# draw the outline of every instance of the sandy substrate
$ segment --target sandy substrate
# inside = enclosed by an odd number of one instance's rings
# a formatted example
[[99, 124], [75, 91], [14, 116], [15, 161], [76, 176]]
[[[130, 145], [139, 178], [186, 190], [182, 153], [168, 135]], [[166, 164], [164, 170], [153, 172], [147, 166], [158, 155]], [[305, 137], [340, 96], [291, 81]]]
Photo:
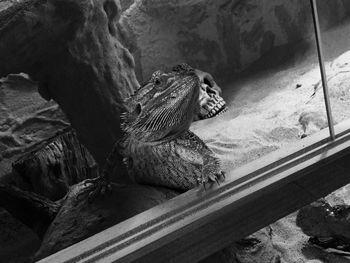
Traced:
[[[288, 66], [283, 66], [281, 70], [271, 70], [239, 79], [223, 89], [229, 108], [227, 112], [216, 118], [194, 123], [191, 129], [203, 139], [222, 161], [223, 169], [228, 171], [240, 166], [278, 149], [285, 147], [294, 142], [300, 141], [303, 136], [309, 135], [327, 127], [327, 122], [322, 87], [320, 86], [315, 95], [311, 97], [320, 80], [320, 71], [317, 62], [315, 48], [313, 45], [310, 50], [302, 52], [302, 57], [297, 55]], [[350, 52], [345, 52], [350, 49], [349, 26], [345, 25], [324, 34], [326, 61], [326, 69], [329, 82], [329, 90], [334, 121], [338, 123], [350, 118]], [[266, 244], [266, 249], [280, 258], [281, 262], [350, 262], [350, 258], [325, 252], [307, 243], [309, 237], [303, 234], [295, 224], [296, 212], [269, 226], [269, 245]], [[349, 187], [345, 187], [330, 195], [327, 199], [333, 202], [350, 204], [350, 196]], [[240, 262], [262, 262], [259, 254], [250, 253], [240, 257]]]

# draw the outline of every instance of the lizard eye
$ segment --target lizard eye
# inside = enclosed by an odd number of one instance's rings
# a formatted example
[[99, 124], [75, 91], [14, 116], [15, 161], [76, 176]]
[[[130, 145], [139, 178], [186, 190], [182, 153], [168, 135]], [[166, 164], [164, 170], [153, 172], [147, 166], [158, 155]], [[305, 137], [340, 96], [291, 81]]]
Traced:
[[140, 103], [137, 103], [135, 109], [134, 107], [133, 113], [137, 115], [136, 116], [140, 115], [141, 111], [142, 111], [142, 107]]

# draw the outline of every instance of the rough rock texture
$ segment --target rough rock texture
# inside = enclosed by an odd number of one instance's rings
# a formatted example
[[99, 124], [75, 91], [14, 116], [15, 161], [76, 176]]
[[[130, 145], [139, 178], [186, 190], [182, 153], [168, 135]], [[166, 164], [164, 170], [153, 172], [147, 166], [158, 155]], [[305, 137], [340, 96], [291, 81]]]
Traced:
[[[138, 85], [133, 70], [133, 58], [118, 40], [123, 38], [115, 26], [120, 14], [120, 2], [110, 0], [102, 1], [58, 1], [24, 0], [1, 3], [0, 10], [0, 76], [4, 77], [11, 73], [27, 72], [35, 83], [27, 78], [14, 75], [2, 80], [0, 100], [1, 111], [0, 118], [1, 176], [10, 175], [10, 164], [18, 155], [30, 150], [33, 145], [52, 136], [60, 129], [67, 127], [69, 124], [56, 103], [44, 101], [37, 93], [37, 87], [40, 95], [46, 99], [53, 99], [58, 102], [73, 126], [77, 128], [78, 134], [98, 162], [103, 163], [119, 134], [119, 118], [123, 99]], [[156, 197], [158, 192], [154, 190], [145, 195], [151, 199], [150, 203], [154, 206], [153, 200], [164, 200]], [[1, 222], [1, 236], [12, 219]], [[11, 232], [11, 237], [17, 238], [16, 233]], [[114, 206], [109, 210], [115, 210]], [[22, 210], [17, 207], [19, 213]], [[2, 198], [3, 203], [7, 200]]]
[[[150, 73], [162, 66], [186, 62], [197, 68], [211, 72], [221, 85], [224, 79], [230, 78], [233, 74], [246, 68], [253, 62], [275, 47], [306, 39], [312, 35], [312, 24], [309, 1], [291, 0], [250, 0], [246, 1], [236, 0], [193, 0], [187, 1], [173, 0], [169, 1], [155, 0], [137, 0], [123, 14], [121, 21], [123, 30], [129, 35], [128, 47], [136, 61], [136, 73], [140, 81], [148, 77]], [[350, 6], [347, 0], [325, 1], [318, 1], [322, 27], [328, 27], [339, 23], [349, 14]]]
[[70, 186], [78, 183], [88, 178], [94, 178], [98, 176], [98, 168], [96, 163], [88, 151], [78, 140], [75, 132], [72, 128], [68, 128], [43, 143], [40, 143], [33, 148], [34, 149], [22, 156], [12, 164], [13, 170], [13, 174], [16, 178], [16, 185], [22, 189], [28, 191], [44, 196], [52, 200], [58, 200], [64, 197], [68, 191]]
[[[20, 186], [24, 187], [31, 192], [25, 191], [13, 186], [0, 184], [0, 206], [4, 208], [33, 231], [41, 240], [41, 247], [37, 255], [41, 258], [82, 240], [147, 209], [159, 204], [177, 195], [179, 193], [168, 189], [137, 185], [121, 185], [113, 184], [107, 193], [103, 194], [99, 192], [94, 192], [98, 186], [99, 178], [81, 181], [86, 178], [92, 176], [96, 177], [96, 169], [87, 152], [79, 143], [74, 132], [69, 128], [63, 132], [44, 143], [39, 144], [31, 151], [14, 163], [14, 175], [18, 175], [22, 180]], [[0, 223], [0, 233], [7, 234], [5, 227], [16, 220], [8, 216]], [[26, 241], [35, 237], [28, 230], [25, 237]], [[15, 230], [9, 233], [15, 240], [18, 236]], [[32, 247], [28, 245], [25, 253], [32, 251]], [[9, 257], [5, 250], [4, 255]], [[62, 199], [57, 199], [65, 195]]]
[[[120, 136], [119, 118], [123, 100], [138, 85], [133, 70], [133, 58], [118, 40], [123, 41], [123, 37], [115, 26], [120, 14], [119, 1], [75, 1], [67, 0], [55, 1], [26, 0], [15, 3], [5, 10], [0, 11], [0, 32], [1, 36], [0, 49], [0, 77], [11, 73], [26, 72], [35, 82], [26, 78], [24, 88], [31, 87], [31, 92], [20, 98], [24, 101], [30, 96], [36, 96], [30, 106], [43, 103], [34, 92], [38, 86], [39, 94], [46, 99], [54, 99], [66, 113], [69, 120], [76, 129], [81, 140], [89, 149], [98, 162], [103, 163], [114, 143]], [[14, 191], [6, 187], [1, 188], [1, 205], [35, 228], [38, 214], [31, 209], [37, 209], [44, 213], [47, 207], [63, 207], [45, 236], [42, 248], [42, 254], [55, 251], [73, 243], [159, 203], [175, 195], [172, 191], [138, 187], [135, 191], [126, 187], [124, 191], [118, 188], [112, 190], [110, 202], [99, 203], [95, 208], [88, 205], [89, 192], [83, 184], [71, 189], [70, 194], [61, 202], [53, 203], [37, 196]], [[29, 116], [31, 125], [25, 126], [35, 130], [34, 134], [44, 132], [46, 126], [37, 126], [35, 109], [30, 108], [26, 110], [22, 101], [16, 101], [12, 96], [4, 105], [16, 106], [25, 111], [24, 118]], [[65, 127], [69, 124], [58, 116], [56, 121], [46, 123], [50, 131], [54, 131], [57, 123]], [[7, 136], [12, 138], [18, 128], [12, 128], [5, 122], [3, 127], [10, 130], [3, 136], [6, 143]], [[49, 224], [49, 215], [40, 226], [37, 235], [41, 236], [46, 232], [45, 225]], [[15, 153], [21, 153], [31, 150], [28, 146], [30, 139], [23, 142], [24, 149]], [[32, 141], [34, 143], [52, 136], [51, 133]], [[59, 112], [57, 104], [50, 102], [48, 104], [56, 109], [49, 113]], [[9, 86], [9, 94], [18, 87], [18, 80], [15, 85]], [[84, 192], [80, 199], [75, 199], [77, 190]], [[15, 146], [11, 145], [5, 148], [9, 152], [13, 152]], [[11, 115], [15, 110], [3, 110]], [[1, 230], [10, 221], [6, 220]], [[21, 132], [15, 139], [23, 137]]]
[[327, 127], [328, 127], [327, 116], [326, 118], [325, 113], [315, 112], [309, 111], [305, 111], [301, 113], [298, 121], [302, 127], [303, 132], [301, 136], [303, 137], [307, 136]]
[[120, 0], [121, 8], [123, 11], [124, 11], [130, 7], [134, 2], [134, 0]]
[[210, 256], [199, 262], [204, 263], [214, 263], [218, 262], [223, 263], [260, 263], [264, 262], [273, 263], [280, 263], [281, 261], [280, 252], [274, 248], [273, 239], [273, 229], [270, 227], [266, 227], [250, 236], [232, 244], [232, 245]]
[[325, 200], [319, 200], [299, 210], [297, 218], [297, 224], [303, 231], [305, 233], [310, 236], [315, 236], [323, 238], [337, 237], [342, 239], [348, 241], [350, 240], [350, 231], [349, 233], [350, 225], [350, 209], [349, 205], [342, 205], [332, 206]]
[[0, 79], [0, 180], [11, 172], [11, 163], [20, 155], [28, 151], [36, 144], [51, 137], [58, 131], [70, 125], [65, 116], [56, 103], [52, 102], [48, 102], [41, 98], [37, 91], [37, 85], [28, 79], [24, 74], [19, 75], [13, 75]]
[[39, 83], [39, 93], [46, 99], [54, 99], [60, 106], [67, 116], [82, 142], [87, 147], [98, 163], [103, 163], [113, 144], [120, 136], [120, 125], [119, 115], [123, 108], [122, 101], [138, 84], [133, 70], [134, 64], [132, 56], [122, 45], [123, 35], [118, 32], [117, 22], [120, 16], [121, 10], [119, 1], [108, 0], [102, 1], [48, 1], [43, 3], [39, 0], [27, 0], [15, 4], [0, 13], [1, 34], [0, 51], [0, 76], [4, 76], [10, 73], [24, 72], [29, 74], [33, 79]]

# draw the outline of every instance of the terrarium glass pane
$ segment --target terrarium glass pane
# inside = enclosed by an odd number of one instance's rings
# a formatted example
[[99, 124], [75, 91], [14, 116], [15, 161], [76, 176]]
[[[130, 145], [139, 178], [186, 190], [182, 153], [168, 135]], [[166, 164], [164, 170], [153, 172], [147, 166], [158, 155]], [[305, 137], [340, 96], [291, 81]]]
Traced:
[[[350, 26], [348, 17], [350, 10], [350, 3], [347, 1], [343, 1], [343, 8], [336, 8], [338, 1], [317, 1], [318, 5], [320, 25], [322, 36], [323, 51], [325, 58], [325, 67], [328, 83], [330, 101], [334, 123], [337, 124], [349, 119], [350, 115], [350, 88], [349, 84], [350, 76], [350, 37], [349, 39]], [[322, 96], [322, 87], [320, 81], [315, 84], [315, 100], [318, 96]], [[340, 130], [336, 128], [336, 132]]]
[[[1, 198], [0, 244], [0, 258], [10, 262], [26, 261], [31, 258], [40, 259], [91, 236], [195, 187], [200, 187], [202, 195], [226, 180], [237, 179], [234, 170], [276, 151], [286, 149], [285, 155], [293, 153], [293, 147], [307, 137], [327, 127], [322, 89], [317, 89], [320, 77], [310, 5], [308, 1], [294, 0], [272, 1], [268, 0], [230, 1], [223, 0], [163, 1], [136, 0], [124, 1], [77, 0], [47, 1], [9, 1], [0, 2], [0, 20], [5, 22], [0, 29], [0, 138], [0, 193], [11, 199]], [[334, 10], [347, 10], [347, 5], [338, 0], [330, 5], [320, 5], [320, 13], [326, 25], [339, 26], [348, 13]], [[334, 32], [325, 33], [326, 59], [336, 58], [329, 47], [335, 41]], [[337, 99], [346, 105], [346, 87], [339, 85], [338, 92], [332, 91], [332, 100]], [[345, 62], [340, 62], [341, 74], [346, 70]], [[28, 195], [30, 201], [22, 202]], [[282, 222], [288, 224], [289, 217]]]
[[[232, 9], [226, 7], [218, 17], [220, 23], [215, 23], [216, 27], [207, 29], [203, 32], [208, 35], [208, 29], [213, 31], [206, 37], [217, 43], [216, 54], [210, 63], [195, 61], [197, 67], [210, 72], [222, 90], [222, 95], [227, 104], [227, 112], [217, 117], [193, 123], [191, 129], [204, 140], [211, 149], [219, 156], [222, 161], [224, 169], [229, 171], [278, 149], [287, 148], [304, 138], [321, 130], [328, 126], [322, 89], [318, 92], [316, 100], [313, 96], [315, 84], [320, 82], [320, 75], [312, 16], [309, 1], [249, 1], [237, 3]], [[197, 51], [193, 51], [188, 58], [194, 59]], [[202, 51], [197, 56], [201, 56], [206, 52]], [[324, 13], [327, 8], [323, 7]]]

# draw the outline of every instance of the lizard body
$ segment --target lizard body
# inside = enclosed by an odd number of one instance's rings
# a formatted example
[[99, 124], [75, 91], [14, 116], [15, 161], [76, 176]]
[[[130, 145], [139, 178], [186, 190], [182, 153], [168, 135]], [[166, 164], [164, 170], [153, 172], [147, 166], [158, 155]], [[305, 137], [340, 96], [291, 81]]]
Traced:
[[208, 182], [208, 177], [215, 178], [220, 170], [220, 164], [218, 160], [204, 142], [193, 133], [187, 130], [186, 132], [171, 140], [153, 143], [142, 143], [135, 141], [129, 142], [128, 149], [124, 149], [125, 162], [131, 178], [135, 181], [139, 183], [155, 185], [168, 187], [174, 189], [183, 190], [187, 190], [192, 188], [199, 184]]
[[200, 84], [199, 79], [192, 68], [182, 63], [169, 72], [156, 71], [150, 80], [136, 91], [126, 103], [128, 109], [123, 117], [124, 121], [122, 127], [126, 135], [121, 142], [122, 149], [121, 153], [127, 166], [129, 176], [137, 183], [162, 186], [183, 191], [188, 190], [198, 185], [218, 180], [223, 174], [220, 169], [220, 162], [200, 138], [193, 133], [189, 129], [194, 117], [199, 111], [199, 99]]

